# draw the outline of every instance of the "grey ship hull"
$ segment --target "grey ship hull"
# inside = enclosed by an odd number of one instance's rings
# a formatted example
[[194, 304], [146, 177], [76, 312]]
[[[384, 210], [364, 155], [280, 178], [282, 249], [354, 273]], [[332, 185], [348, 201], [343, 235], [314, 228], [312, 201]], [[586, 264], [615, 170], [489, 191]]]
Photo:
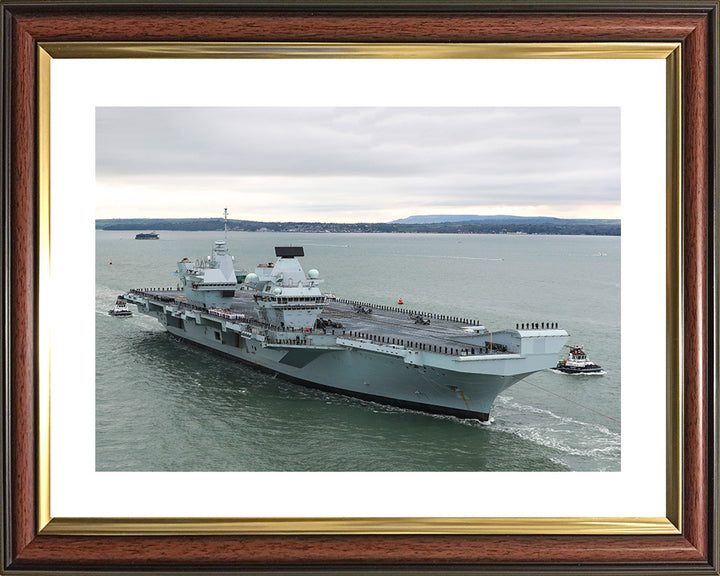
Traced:
[[[336, 350], [296, 347], [278, 347], [268, 348], [251, 341], [239, 348], [218, 343], [207, 337], [199, 327], [193, 327], [188, 330], [168, 327], [168, 332], [191, 343], [204, 347], [268, 372], [282, 376], [305, 386], [399, 407], [484, 421], [488, 419], [492, 403], [498, 394], [526, 375], [504, 376], [477, 374], [459, 374], [446, 369], [407, 365], [402, 359], [365, 350], [349, 349]], [[454, 392], [448, 388], [448, 382], [459, 390]]]
[[531, 373], [555, 366], [558, 352], [567, 340], [567, 333], [563, 330], [504, 331], [493, 334], [495, 344], [513, 352], [500, 352], [486, 349], [482, 354], [478, 347], [487, 340], [487, 334], [475, 336], [454, 336], [452, 342], [467, 346], [452, 353], [430, 351], [420, 343], [414, 346], [403, 338], [403, 345], [380, 341], [368, 333], [340, 330], [335, 334], [318, 331], [303, 334], [283, 332], [240, 319], [228, 320], [209, 312], [183, 306], [177, 300], [159, 295], [131, 293], [125, 299], [138, 305], [138, 310], [155, 317], [175, 336], [258, 368], [307, 386], [390, 405], [487, 421], [494, 400], [499, 393]]

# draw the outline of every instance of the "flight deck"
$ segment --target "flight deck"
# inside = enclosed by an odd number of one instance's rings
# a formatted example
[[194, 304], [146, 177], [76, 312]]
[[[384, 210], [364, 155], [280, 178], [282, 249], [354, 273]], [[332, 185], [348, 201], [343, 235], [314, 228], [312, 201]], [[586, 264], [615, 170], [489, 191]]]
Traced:
[[306, 335], [315, 334], [331, 334], [337, 336], [457, 356], [506, 354], [516, 352], [503, 343], [503, 336], [512, 333], [526, 336], [539, 335], [546, 336], [557, 330], [556, 325], [550, 322], [516, 324], [516, 330], [489, 331], [477, 320], [411, 309], [403, 306], [390, 306], [333, 297], [327, 297], [325, 305], [314, 328], [301, 330], [276, 326], [262, 322], [258, 317], [256, 304], [253, 295], [257, 292], [241, 288], [236, 291], [229, 310], [208, 309], [188, 303], [183, 291], [170, 288], [145, 288], [132, 290], [131, 292], [167, 304], [172, 303], [183, 309], [190, 309], [227, 319], [232, 319], [265, 329]]

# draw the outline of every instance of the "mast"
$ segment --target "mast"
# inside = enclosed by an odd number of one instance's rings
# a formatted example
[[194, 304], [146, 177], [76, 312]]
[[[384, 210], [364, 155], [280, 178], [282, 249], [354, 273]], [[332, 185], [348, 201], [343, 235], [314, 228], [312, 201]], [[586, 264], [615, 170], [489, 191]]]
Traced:
[[227, 223], [228, 211], [227, 207], [225, 207], [224, 212], [224, 226], [225, 240], [227, 244]]

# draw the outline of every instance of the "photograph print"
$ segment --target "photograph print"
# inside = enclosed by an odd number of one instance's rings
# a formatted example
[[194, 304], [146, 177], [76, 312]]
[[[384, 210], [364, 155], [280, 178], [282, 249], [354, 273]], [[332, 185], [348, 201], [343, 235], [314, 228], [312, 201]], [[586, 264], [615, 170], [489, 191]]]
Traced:
[[95, 326], [96, 330], [96, 471], [620, 471], [621, 451], [620, 107], [385, 107], [97, 107], [96, 116]]

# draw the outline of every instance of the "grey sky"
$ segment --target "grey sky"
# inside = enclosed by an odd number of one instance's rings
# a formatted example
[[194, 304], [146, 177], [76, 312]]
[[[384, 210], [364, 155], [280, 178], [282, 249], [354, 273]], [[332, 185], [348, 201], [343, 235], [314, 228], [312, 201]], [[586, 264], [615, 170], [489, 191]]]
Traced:
[[416, 214], [508, 214], [598, 218], [620, 216], [620, 108], [600, 108], [149, 108], [103, 107], [96, 110], [96, 153], [97, 217], [218, 217], [227, 205], [233, 218], [285, 221], [387, 221]]

